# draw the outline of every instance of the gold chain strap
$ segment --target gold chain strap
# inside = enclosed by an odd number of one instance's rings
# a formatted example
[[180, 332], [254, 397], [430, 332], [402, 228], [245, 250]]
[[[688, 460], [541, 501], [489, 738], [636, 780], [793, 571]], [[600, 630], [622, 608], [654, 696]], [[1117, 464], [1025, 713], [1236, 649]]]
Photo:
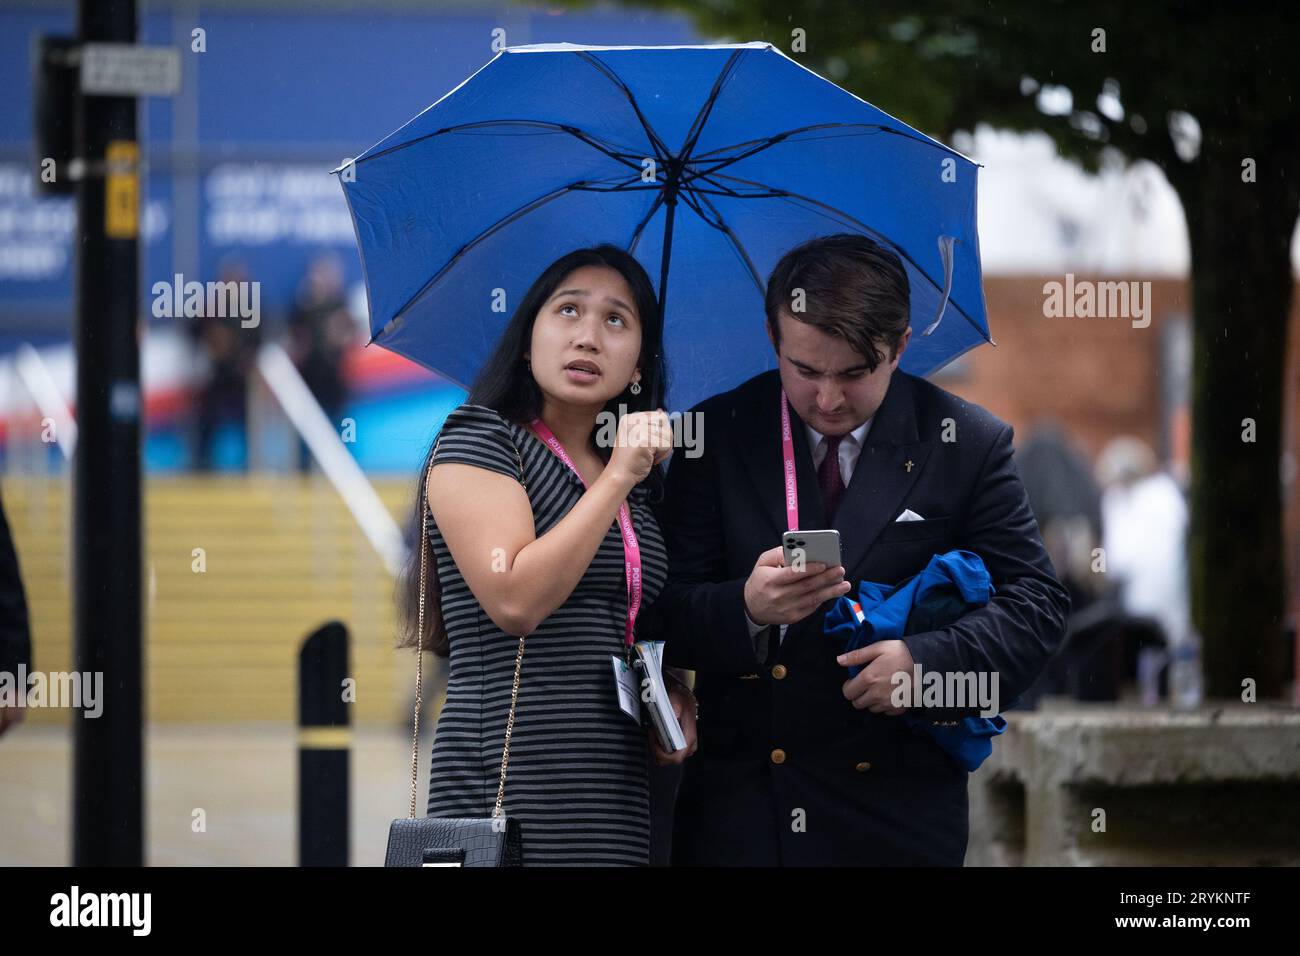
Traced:
[[515, 711], [520, 680], [521, 668], [525, 639], [521, 636], [517, 653], [513, 681], [511, 703], [506, 730], [500, 774], [498, 791], [492, 817], [496, 818], [501, 817], [505, 786], [510, 743], [515, 717]]
[[[428, 533], [427, 518], [428, 486], [429, 472], [425, 473], [424, 495], [421, 505], [422, 518], [421, 531], [421, 550], [417, 636], [417, 673], [412, 752], [412, 772], [410, 818], [415, 818], [418, 780], [418, 746], [419, 722], [422, 700], [422, 671], [427, 562]], [[511, 701], [506, 730], [497, 795], [492, 817], [501, 817], [511, 735], [513, 730], [525, 641], [521, 635], [515, 663]], [[517, 445], [515, 446], [521, 485], [527, 490], [521, 456]]]

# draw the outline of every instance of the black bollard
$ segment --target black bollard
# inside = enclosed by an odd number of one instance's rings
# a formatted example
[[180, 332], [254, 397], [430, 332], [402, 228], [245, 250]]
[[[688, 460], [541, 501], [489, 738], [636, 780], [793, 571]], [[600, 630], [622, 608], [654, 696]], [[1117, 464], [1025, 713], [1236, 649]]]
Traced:
[[299, 657], [299, 866], [347, 866], [349, 862], [349, 790], [350, 704], [344, 697], [344, 681], [348, 674], [348, 631], [340, 621], [330, 621], [304, 640]]

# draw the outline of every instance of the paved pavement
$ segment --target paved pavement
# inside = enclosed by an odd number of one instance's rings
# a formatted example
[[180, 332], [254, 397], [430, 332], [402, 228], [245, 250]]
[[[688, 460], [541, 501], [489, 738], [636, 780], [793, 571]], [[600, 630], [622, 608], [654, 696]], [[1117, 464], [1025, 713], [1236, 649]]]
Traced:
[[[146, 731], [145, 843], [147, 865], [214, 866], [293, 866], [297, 864], [297, 756], [295, 728], [252, 723], [223, 725], [161, 724]], [[65, 728], [22, 724], [0, 738], [0, 866], [65, 865], [71, 864], [71, 733]], [[354, 727], [350, 766], [351, 866], [382, 865], [389, 823], [409, 811], [410, 727], [363, 725]], [[417, 814], [423, 815], [432, 729], [422, 720]], [[196, 809], [204, 810], [205, 830], [196, 833]]]

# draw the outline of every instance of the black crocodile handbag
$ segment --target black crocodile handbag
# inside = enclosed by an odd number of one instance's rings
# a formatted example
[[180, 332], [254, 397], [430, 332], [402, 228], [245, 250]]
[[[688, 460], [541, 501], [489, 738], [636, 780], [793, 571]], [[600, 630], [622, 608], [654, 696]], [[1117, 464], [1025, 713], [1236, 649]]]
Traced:
[[[416, 817], [419, 718], [421, 707], [423, 650], [417, 649], [417, 674], [412, 755], [411, 799], [409, 817], [396, 819], [391, 823], [384, 866], [390, 867], [457, 866], [489, 867], [523, 865], [520, 821], [505, 816], [502, 810], [511, 736], [514, 723], [524, 644], [521, 636], [516, 657], [510, 706], [506, 729], [496, 801], [492, 816], [487, 818], [468, 818]], [[422, 528], [417, 644], [424, 639], [424, 614], [428, 543], [428, 479], [426, 474], [424, 517]], [[523, 484], [523, 467], [520, 458], [520, 480]]]

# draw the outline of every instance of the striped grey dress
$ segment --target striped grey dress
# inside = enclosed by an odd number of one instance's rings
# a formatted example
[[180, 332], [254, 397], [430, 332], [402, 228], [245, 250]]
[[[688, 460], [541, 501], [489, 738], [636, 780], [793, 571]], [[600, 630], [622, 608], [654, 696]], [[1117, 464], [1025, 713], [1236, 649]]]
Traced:
[[[649, 859], [649, 814], [646, 735], [618, 707], [610, 656], [623, 653], [627, 602], [622, 541], [616, 520], [572, 595], [526, 639], [503, 805], [505, 814], [520, 819], [524, 865], [646, 865]], [[451, 647], [447, 693], [434, 738], [427, 813], [439, 817], [488, 817], [495, 805], [518, 641], [493, 624], [467, 586], [434, 522], [430, 522], [430, 548], [437, 561], [443, 615]], [[448, 416], [439, 434], [433, 461], [470, 464], [518, 479], [521, 462], [538, 538], [560, 521], [585, 492], [580, 479], [527, 429], [507, 421], [492, 409], [465, 403]], [[667, 558], [662, 536], [647, 502], [648, 490], [637, 486], [628, 498], [643, 563], [643, 613], [666, 582]]]

